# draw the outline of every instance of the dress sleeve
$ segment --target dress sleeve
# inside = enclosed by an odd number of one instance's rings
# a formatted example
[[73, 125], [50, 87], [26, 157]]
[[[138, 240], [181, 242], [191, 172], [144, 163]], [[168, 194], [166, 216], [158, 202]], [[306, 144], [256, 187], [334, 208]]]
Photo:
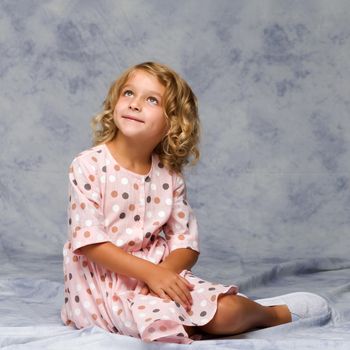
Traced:
[[180, 248], [189, 248], [198, 252], [199, 252], [198, 230], [196, 218], [187, 200], [187, 195], [186, 186], [183, 177], [179, 175], [176, 175], [173, 196], [173, 203], [171, 215], [167, 222], [163, 228], [168, 245], [170, 251]]
[[69, 228], [69, 238], [71, 242], [73, 252], [78, 255], [82, 255], [79, 248], [91, 244], [111, 241], [105, 230], [101, 191], [100, 192], [99, 180], [96, 174], [96, 168], [85, 160], [75, 158], [71, 164], [69, 170], [69, 204], [68, 208]]

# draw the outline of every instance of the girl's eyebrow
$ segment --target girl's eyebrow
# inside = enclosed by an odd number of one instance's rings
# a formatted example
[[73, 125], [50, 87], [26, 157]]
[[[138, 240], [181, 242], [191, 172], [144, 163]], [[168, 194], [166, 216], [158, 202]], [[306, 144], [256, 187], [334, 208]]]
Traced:
[[[146, 94], [156, 95], [160, 98], [162, 98], [162, 95], [159, 93], [155, 91], [151, 90], [146, 90]], [[134, 89], [134, 86], [129, 84], [128, 84], [124, 86], [123, 89], [124, 90], [126, 88], [130, 88]]]

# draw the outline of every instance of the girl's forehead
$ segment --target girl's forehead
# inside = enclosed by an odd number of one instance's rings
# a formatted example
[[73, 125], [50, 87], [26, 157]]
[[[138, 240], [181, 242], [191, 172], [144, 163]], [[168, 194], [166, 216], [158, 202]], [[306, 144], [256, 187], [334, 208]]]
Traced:
[[165, 88], [164, 84], [162, 84], [158, 77], [154, 75], [143, 70], [137, 69], [130, 73], [124, 85], [124, 86], [129, 85], [150, 84], [155, 88], [157, 88], [157, 90], [159, 90], [163, 91]]

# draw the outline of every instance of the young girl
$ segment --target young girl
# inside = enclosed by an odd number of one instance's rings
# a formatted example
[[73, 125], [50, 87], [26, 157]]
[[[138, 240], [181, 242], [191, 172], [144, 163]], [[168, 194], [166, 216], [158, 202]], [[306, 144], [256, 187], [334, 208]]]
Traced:
[[236, 285], [223, 285], [206, 281], [192, 274], [191, 269], [198, 259], [199, 251], [196, 219], [186, 197], [186, 188], [182, 172], [183, 168], [191, 159], [198, 160], [199, 121], [196, 98], [188, 84], [171, 69], [159, 63], [147, 62], [129, 68], [111, 86], [104, 102], [104, 111], [93, 119], [94, 146], [78, 155], [71, 164], [69, 172], [69, 236], [63, 250], [64, 258], [65, 301], [60, 314], [64, 323], [79, 328], [95, 325], [108, 331], [140, 338], [145, 341], [156, 341], [180, 343], [189, 343], [202, 337], [238, 334], [250, 330], [283, 324], [299, 318], [311, 317], [327, 312], [328, 306], [324, 299], [312, 293], [294, 293], [276, 298], [253, 301], [239, 293]]

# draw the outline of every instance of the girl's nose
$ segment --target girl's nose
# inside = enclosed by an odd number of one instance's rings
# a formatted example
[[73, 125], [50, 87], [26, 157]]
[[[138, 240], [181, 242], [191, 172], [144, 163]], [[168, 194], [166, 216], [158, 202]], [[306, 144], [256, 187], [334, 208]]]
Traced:
[[140, 111], [141, 110], [141, 106], [140, 102], [136, 99], [132, 99], [134, 100], [130, 101], [129, 108], [132, 110]]

